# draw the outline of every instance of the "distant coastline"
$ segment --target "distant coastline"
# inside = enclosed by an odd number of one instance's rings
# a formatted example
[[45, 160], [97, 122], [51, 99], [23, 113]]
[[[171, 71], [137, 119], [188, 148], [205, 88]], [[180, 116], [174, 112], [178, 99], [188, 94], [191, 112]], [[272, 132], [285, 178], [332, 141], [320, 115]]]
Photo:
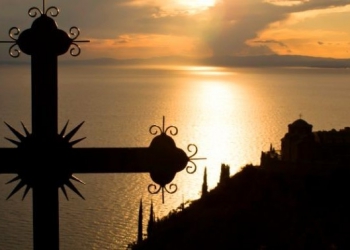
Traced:
[[268, 55], [266, 56], [247, 56], [235, 57], [231, 56], [206, 58], [198, 59], [182, 57], [158, 57], [146, 59], [128, 59], [122, 60], [110, 58], [102, 58], [78, 61], [82, 64], [92, 64], [107, 65], [111, 64], [116, 65], [143, 65], [147, 64], [152, 65], [173, 65], [171, 64], [180, 65], [196, 65], [209, 66], [232, 67], [256, 67], [260, 68], [267, 67], [302, 67], [325, 68], [350, 68], [350, 59], [342, 59], [324, 58], [301, 56], [288, 56]]
[[[325, 58], [304, 56], [292, 55], [264, 55], [262, 56], [227, 56], [204, 58], [201, 59], [188, 57], [156, 57], [144, 59], [137, 58], [131, 59], [100, 58], [90, 59], [83, 59], [59, 58], [60, 63], [65, 64], [94, 65], [120, 65], [124, 66], [131, 65], [194, 65], [207, 66], [230, 67], [254, 67], [258, 68], [271, 67], [300, 67], [323, 68], [350, 68], [350, 59], [345, 59]], [[22, 57], [24, 58], [13, 60], [14, 59], [1, 60], [0, 65], [27, 64], [31, 62], [29, 57]]]

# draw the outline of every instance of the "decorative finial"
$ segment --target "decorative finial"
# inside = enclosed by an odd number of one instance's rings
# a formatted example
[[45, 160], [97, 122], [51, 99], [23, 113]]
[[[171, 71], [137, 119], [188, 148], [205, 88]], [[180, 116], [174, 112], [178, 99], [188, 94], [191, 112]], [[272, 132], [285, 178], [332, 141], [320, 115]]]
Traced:
[[54, 17], [58, 16], [59, 12], [59, 9], [57, 7], [53, 6], [50, 7], [46, 9], [45, 2], [45, 0], [43, 0], [42, 9], [41, 11], [38, 7], [33, 7], [28, 10], [28, 14], [29, 16], [34, 18], [35, 17], [39, 14], [42, 15], [51, 15], [49, 16]]
[[166, 128], [165, 127], [165, 118], [163, 115], [163, 123], [161, 128], [159, 125], [152, 125], [149, 130], [149, 132], [153, 135], [157, 135], [159, 131], [160, 133], [161, 134], [167, 134], [168, 131], [172, 136], [173, 136], [177, 135], [178, 131], [178, 128], [172, 125]]
[[[0, 41], [0, 43], [10, 43], [12, 44], [9, 49], [9, 53], [11, 57], [16, 58], [20, 56], [21, 52], [29, 55], [33, 54], [33, 50], [42, 50], [48, 46], [40, 46], [45, 43], [59, 55], [65, 54], [69, 48], [70, 55], [75, 57], [80, 55], [81, 50], [77, 43], [88, 42], [90, 40], [77, 40], [80, 34], [80, 30], [75, 26], [71, 27], [68, 34], [58, 29], [56, 23], [52, 26], [48, 25], [35, 26], [21, 33], [19, 28], [15, 27], [10, 28], [9, 33], [10, 41]], [[42, 10], [37, 7], [33, 7], [28, 10], [28, 15], [33, 18], [38, 16], [45, 17], [49, 16], [54, 17], [58, 16], [59, 10], [57, 7], [53, 6], [46, 8], [45, 0], [42, 1]], [[47, 34], [47, 26], [50, 30], [50, 34], [54, 33], [56, 35], [47, 36], [41, 35], [43, 34]], [[49, 18], [40, 19], [40, 22], [51, 22]], [[41, 27], [45, 27], [44, 31]], [[41, 34], [39, 37], [38, 34]]]
[[[174, 194], [177, 190], [177, 184], [168, 184], [173, 180], [175, 176], [176, 172], [180, 171], [186, 168], [187, 173], [192, 174], [196, 171], [197, 167], [194, 161], [197, 160], [207, 159], [205, 158], [194, 158], [198, 151], [197, 146], [193, 144], [188, 145], [187, 149], [191, 155], [187, 156], [184, 152], [179, 151], [179, 150], [176, 146], [174, 141], [171, 137], [167, 135], [168, 131], [171, 136], [177, 135], [178, 129], [174, 126], [165, 127], [165, 119], [163, 115], [163, 122], [162, 126], [154, 125], [150, 126], [149, 132], [153, 135], [157, 135], [152, 141], [150, 145], [150, 151], [153, 155], [152, 166], [150, 173], [152, 180], [160, 186], [151, 183], [148, 188], [149, 193], [153, 194], [162, 193], [162, 200], [164, 204], [164, 193]], [[168, 165], [164, 165], [165, 161], [163, 160], [169, 157], [174, 157], [177, 163]], [[165, 167], [167, 171], [164, 171]]]
[[11, 27], [9, 31], [9, 37], [12, 39], [9, 41], [0, 41], [0, 43], [12, 43], [12, 44], [9, 49], [9, 55], [14, 58], [15, 58], [19, 57], [21, 52], [19, 48], [15, 47], [19, 45], [17, 45], [17, 37], [18, 37], [20, 33], [20, 29], [16, 27]]

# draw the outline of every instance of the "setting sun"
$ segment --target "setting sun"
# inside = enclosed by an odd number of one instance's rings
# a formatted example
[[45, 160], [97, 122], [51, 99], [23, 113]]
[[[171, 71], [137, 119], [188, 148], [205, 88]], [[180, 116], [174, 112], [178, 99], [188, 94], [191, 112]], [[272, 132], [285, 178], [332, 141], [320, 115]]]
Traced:
[[216, 1], [217, 0], [195, 0], [189, 1], [183, 0], [179, 0], [179, 2], [181, 5], [185, 5], [190, 7], [199, 8], [205, 8], [210, 7], [215, 5]]

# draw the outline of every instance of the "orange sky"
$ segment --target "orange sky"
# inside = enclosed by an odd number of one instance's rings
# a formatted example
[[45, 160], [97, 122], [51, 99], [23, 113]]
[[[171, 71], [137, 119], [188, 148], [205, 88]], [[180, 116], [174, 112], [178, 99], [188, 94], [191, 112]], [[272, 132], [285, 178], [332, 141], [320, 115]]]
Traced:
[[[130, 58], [145, 58], [163, 56], [180, 56], [199, 57], [237, 55], [260, 55], [264, 54], [303, 55], [323, 57], [350, 58], [350, 30], [347, 26], [350, 22], [350, 0], [246, 0], [242, 1], [228, 0], [111, 0], [94, 1], [92, 0], [78, 1], [47, 0], [46, 6], [57, 6], [60, 10], [60, 14], [55, 19], [59, 27], [67, 32], [71, 26], [77, 26], [82, 30], [79, 38], [91, 40], [90, 44], [83, 44], [80, 58], [84, 59], [102, 57], [110, 57], [119, 59]], [[28, 16], [27, 12], [30, 7], [42, 7], [41, 1], [0, 0], [0, 21], [1, 25], [0, 40], [8, 40], [8, 29], [16, 25], [23, 30], [29, 28], [33, 19]], [[4, 45], [0, 45], [1, 60], [9, 49]]]

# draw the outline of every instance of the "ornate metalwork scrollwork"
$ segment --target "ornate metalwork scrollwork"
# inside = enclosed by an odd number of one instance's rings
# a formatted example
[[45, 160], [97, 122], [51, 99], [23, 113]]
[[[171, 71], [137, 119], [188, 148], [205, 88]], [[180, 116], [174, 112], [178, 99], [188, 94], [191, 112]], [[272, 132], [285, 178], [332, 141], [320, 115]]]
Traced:
[[70, 52], [70, 55], [75, 57], [80, 55], [81, 51], [80, 47], [78, 46], [77, 42], [90, 42], [87, 40], [75, 40], [79, 37], [80, 33], [80, 29], [78, 27], [74, 26], [70, 28], [69, 33], [69, 38], [72, 40]]
[[47, 15], [53, 17], [57, 17], [59, 14], [59, 9], [56, 7], [52, 6], [45, 10], [46, 9], [41, 10], [37, 7], [33, 7], [28, 10], [28, 15], [33, 18], [37, 17], [37, 15]]
[[9, 30], [9, 36], [13, 41], [17, 41], [18, 37], [20, 33], [20, 29], [16, 27], [11, 27]]
[[[27, 54], [29, 53], [21, 46], [29, 43], [21, 41], [20, 34], [20, 29], [16, 27], [12, 27], [9, 31], [9, 35], [12, 41], [0, 41], [0, 43], [13, 43], [9, 49], [9, 55], [14, 58], [19, 57], [22, 51]], [[89, 42], [89, 40], [77, 40], [80, 34], [80, 30], [76, 26], [70, 27], [69, 34], [64, 34], [64, 39], [68, 39], [68, 44], [67, 50], [60, 48], [60, 52], [64, 51], [65, 53], [69, 48], [70, 55], [75, 57], [80, 55], [81, 50], [77, 43], [84, 42]], [[38, 15], [55, 17], [59, 15], [59, 10], [56, 6], [51, 6], [46, 9], [45, 6], [45, 1], [43, 1], [42, 11], [39, 7], [33, 7], [28, 10], [28, 15], [33, 18], [37, 17]], [[50, 19], [41, 19], [41, 22], [46, 22]], [[59, 33], [60, 37], [64, 33]], [[53, 28], [57, 30], [57, 27]], [[28, 46], [25, 47], [28, 49]]]
[[170, 134], [170, 135], [174, 136], [178, 134], [178, 128], [172, 125], [166, 128], [165, 127], [165, 118], [163, 115], [163, 123], [161, 128], [159, 125], [152, 125], [149, 130], [150, 134], [155, 135], [157, 135], [159, 131], [161, 135], [162, 134], [167, 134], [168, 131]]
[[71, 46], [70, 51], [69, 51], [71, 56], [74, 56], [75, 57], [80, 55], [81, 51], [80, 47], [75, 43], [72, 43]]
[[38, 7], [31, 7], [28, 11], [28, 15], [33, 18], [40, 14], [41, 15], [50, 15], [52, 17], [57, 17], [59, 13], [59, 9], [58, 8], [54, 6], [50, 6], [50, 7], [46, 9], [45, 6], [45, 1], [43, 0], [43, 6], [41, 11]]
[[[14, 44], [10, 46], [9, 51], [10, 56], [14, 58], [15, 58], [19, 57], [21, 52], [19, 48], [16, 47], [18, 47], [17, 40], [20, 33], [20, 29], [16, 27], [11, 27], [9, 31], [9, 36], [13, 41]], [[12, 42], [10, 41], [9, 41], [10, 43]]]
[[69, 37], [73, 40], [74, 40], [80, 35], [80, 31], [79, 28], [78, 28], [75, 26], [74, 26], [70, 28], [69, 33]]
[[157, 188], [157, 185], [153, 184], [150, 184], [148, 187], [148, 192], [151, 194], [158, 194], [161, 190], [162, 192], [162, 201], [164, 204], [164, 191], [168, 193], [169, 194], [174, 194], [177, 190], [178, 188], [176, 184], [170, 184], [168, 187], [170, 188], [167, 188], [167, 186], [160, 186], [160, 184]]
[[197, 146], [193, 144], [188, 145], [187, 149], [190, 153], [190, 157], [181, 149], [177, 148], [174, 141], [167, 133], [173, 136], [178, 134], [178, 128], [174, 126], [165, 127], [165, 118], [163, 115], [163, 121], [162, 126], [152, 125], [149, 130], [152, 135], [156, 135], [150, 145], [150, 153], [152, 161], [150, 173], [152, 180], [157, 184], [149, 184], [148, 189], [149, 193], [156, 194], [162, 191], [162, 200], [164, 204], [164, 193], [174, 194], [177, 190], [177, 184], [170, 184], [175, 177], [176, 173], [186, 168], [187, 173], [192, 174], [196, 171], [197, 167], [194, 160], [206, 159], [193, 157], [197, 154], [198, 150]]
[[193, 152], [188, 158], [189, 158], [189, 163], [193, 164], [191, 165], [193, 166], [189, 165], [186, 167], [186, 171], [188, 174], [192, 174], [196, 172], [197, 166], [194, 161], [195, 160], [203, 160], [207, 158], [195, 158], [193, 157], [197, 154], [198, 150], [197, 146], [194, 144], [189, 144], [187, 148], [187, 149], [190, 153]]
[[16, 27], [11, 27], [9, 30], [8, 34], [12, 41], [0, 41], [0, 43], [12, 43], [12, 44], [9, 49], [9, 55], [14, 58], [15, 58], [19, 57], [21, 52], [19, 48], [17, 48], [18, 46], [17, 41], [20, 34], [20, 29]]

